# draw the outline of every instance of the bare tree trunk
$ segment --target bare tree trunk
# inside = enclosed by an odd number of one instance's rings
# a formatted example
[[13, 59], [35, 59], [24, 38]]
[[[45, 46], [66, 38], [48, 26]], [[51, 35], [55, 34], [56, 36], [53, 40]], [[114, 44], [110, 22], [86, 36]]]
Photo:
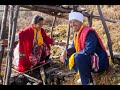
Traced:
[[108, 29], [105, 21], [101, 10], [99, 5], [97, 5], [98, 11], [100, 15], [101, 20], [104, 28], [107, 36], [108, 42], [107, 42], [110, 54], [111, 58], [114, 64], [114, 60], [112, 48], [111, 38], [109, 32], [109, 30]]
[[[7, 16], [8, 12], [7, 14], [8, 10], [8, 5], [4, 5], [4, 11], [2, 21], [1, 27], [1, 31], [0, 40], [4, 39], [5, 38], [4, 35], [5, 37], [6, 26]], [[1, 73], [1, 66], [4, 53], [4, 46], [0, 45], [0, 75]]]
[[7, 57], [8, 62], [6, 68], [7, 66], [7, 71], [5, 83], [3, 84], [8, 85], [9, 85], [9, 80], [11, 73], [12, 59], [13, 54], [13, 50], [15, 38], [16, 29], [17, 25], [17, 20], [20, 6], [18, 5], [16, 5], [15, 8], [13, 20], [12, 32], [11, 39], [10, 43], [11, 41], [10, 45], [10, 49], [8, 53], [8, 59]]
[[53, 36], [53, 29], [55, 24], [56, 18], [56, 16], [55, 16], [52, 24], [51, 35], [51, 39]]

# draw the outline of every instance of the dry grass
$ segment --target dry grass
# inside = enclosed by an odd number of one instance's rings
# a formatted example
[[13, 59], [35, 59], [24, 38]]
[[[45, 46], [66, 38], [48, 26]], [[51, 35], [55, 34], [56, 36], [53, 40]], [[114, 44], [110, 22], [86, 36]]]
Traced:
[[[110, 68], [109, 72], [97, 73], [92, 73], [94, 83], [96, 84], [94, 85], [118, 85], [116, 84], [120, 83], [120, 66], [117, 64], [112, 64], [110, 60]], [[79, 80], [80, 74], [78, 73], [74, 75], [73, 79], [70, 80], [64, 83], [66, 85], [81, 85], [81, 82], [80, 84], [78, 83], [77, 82], [78, 78]]]
[[[112, 63], [110, 59], [111, 69], [109, 73], [109, 76], [106, 72], [99, 74], [93, 74], [93, 78], [97, 86], [98, 85], [117, 85], [120, 81], [120, 68], [116, 63], [115, 65], [113, 64]], [[120, 29], [118, 28], [120, 28], [119, 23], [114, 24], [110, 23], [107, 23], [109, 31], [110, 31], [110, 33], [112, 41], [113, 51], [120, 51], [120, 46], [119, 46], [120, 44], [119, 39], [120, 41], [119, 37], [120, 39], [119, 33], [118, 33]], [[103, 43], [108, 50], [107, 42], [107, 39], [105, 31], [103, 28], [102, 23], [101, 25], [101, 21], [95, 20], [94, 20], [93, 24], [93, 28], [96, 30], [103, 42]], [[78, 83], [76, 82], [79, 78], [79, 76], [80, 75], [76, 74], [73, 79], [65, 83], [65, 85], [78, 85]], [[60, 48], [57, 48], [57, 51], [56, 53], [60, 52], [62, 50], [58, 50]], [[65, 29], [60, 29], [63, 30]], [[87, 22], [86, 23], [87, 25]]]
[[[101, 11], [102, 9], [103, 14], [105, 17], [117, 20], [120, 20], [120, 5], [100, 5], [101, 7]], [[89, 13], [93, 11], [95, 15], [100, 15], [98, 14], [97, 5], [85, 5], [86, 10], [89, 12]]]
[[[111, 64], [111, 69], [109, 74], [109, 78], [106, 73], [99, 74], [101, 75], [94, 74], [93, 77], [97, 85], [115, 85], [119, 83], [120, 83], [120, 66], [116, 64], [115, 65]], [[44, 19], [50, 19], [45, 21], [48, 24], [43, 26], [47, 31], [48, 29], [47, 34], [51, 35], [50, 34], [51, 26], [51, 24], [50, 24], [53, 17], [39, 12], [32, 12], [34, 13], [26, 12], [21, 13], [18, 20], [18, 26], [17, 30], [20, 30], [24, 28], [30, 24], [33, 16], [38, 14], [44, 17]], [[114, 51], [120, 52], [120, 34], [119, 36], [120, 28], [120, 24], [118, 23], [111, 23], [107, 22], [107, 25], [111, 36], [113, 52]], [[62, 19], [57, 19], [58, 21], [56, 25], [55, 26], [53, 35], [55, 40], [60, 40], [58, 41], [65, 40], [66, 40], [66, 34], [68, 29], [67, 21]], [[112, 5], [112, 6], [108, 8], [107, 4], [102, 7], [102, 9], [104, 16], [110, 18], [120, 20], [120, 5]], [[104, 45], [105, 45], [106, 49], [108, 49], [107, 43], [107, 39], [105, 31], [103, 28], [102, 24], [100, 20], [94, 20], [93, 18], [93, 23], [92, 27], [96, 30], [102, 40]], [[60, 56], [61, 52], [64, 49], [59, 47], [53, 46], [51, 48], [51, 55], [54, 56]], [[79, 76], [79, 74], [76, 74], [73, 79], [68, 82], [64, 83], [67, 85], [77, 85], [76, 81], [78, 80]], [[95, 5], [89, 5], [88, 7], [87, 5], [87, 10], [89, 10], [89, 12], [94, 11], [94, 14], [98, 14], [97, 10]], [[87, 19], [85, 20], [85, 24], [88, 24]], [[72, 37], [69, 39], [72, 40]], [[71, 30], [71, 34], [73, 33]], [[59, 61], [59, 58], [58, 59]]]

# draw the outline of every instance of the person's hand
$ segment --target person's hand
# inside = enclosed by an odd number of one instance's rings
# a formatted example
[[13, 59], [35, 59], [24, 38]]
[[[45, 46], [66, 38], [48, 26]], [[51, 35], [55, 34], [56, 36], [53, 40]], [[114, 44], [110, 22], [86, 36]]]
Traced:
[[65, 42], [58, 42], [58, 45], [63, 46], [67, 45], [66, 44]]
[[68, 51], [64, 50], [61, 55], [60, 58], [60, 62], [64, 63], [64, 59], [67, 58], [67, 52]]
[[0, 41], [0, 44], [6, 46], [8, 44], [8, 40], [6, 39], [4, 39]]

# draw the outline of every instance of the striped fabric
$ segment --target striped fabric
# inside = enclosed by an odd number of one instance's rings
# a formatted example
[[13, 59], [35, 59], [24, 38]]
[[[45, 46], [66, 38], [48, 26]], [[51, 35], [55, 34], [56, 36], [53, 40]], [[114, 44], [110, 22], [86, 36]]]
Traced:
[[99, 68], [99, 58], [97, 54], [95, 52], [95, 54], [91, 56], [91, 60], [92, 68], [95, 72], [97, 72]]
[[45, 43], [43, 44], [40, 46], [39, 46], [35, 44], [33, 50], [30, 54], [29, 59], [31, 63], [32, 67], [33, 67], [38, 64], [44, 64], [45, 63], [45, 59], [49, 54], [50, 56], [50, 51], [46, 45]]

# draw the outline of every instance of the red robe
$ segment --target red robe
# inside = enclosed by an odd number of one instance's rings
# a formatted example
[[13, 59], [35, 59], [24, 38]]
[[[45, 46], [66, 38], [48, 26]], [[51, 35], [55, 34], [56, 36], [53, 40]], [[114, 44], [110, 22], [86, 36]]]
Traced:
[[[34, 35], [34, 31], [32, 26], [33, 25], [29, 26], [23, 30], [22, 29], [19, 33], [19, 51], [20, 53], [24, 53], [25, 55], [25, 57], [20, 57], [19, 59], [19, 63], [17, 69], [18, 71], [23, 72], [27, 70], [28, 69], [30, 69], [31, 65], [30, 61], [29, 60], [29, 56], [33, 46]], [[50, 50], [50, 44], [53, 44], [54, 40], [48, 36], [47, 35], [44, 30], [43, 27], [41, 32], [43, 37], [44, 42], [44, 44], [45, 42]]]

